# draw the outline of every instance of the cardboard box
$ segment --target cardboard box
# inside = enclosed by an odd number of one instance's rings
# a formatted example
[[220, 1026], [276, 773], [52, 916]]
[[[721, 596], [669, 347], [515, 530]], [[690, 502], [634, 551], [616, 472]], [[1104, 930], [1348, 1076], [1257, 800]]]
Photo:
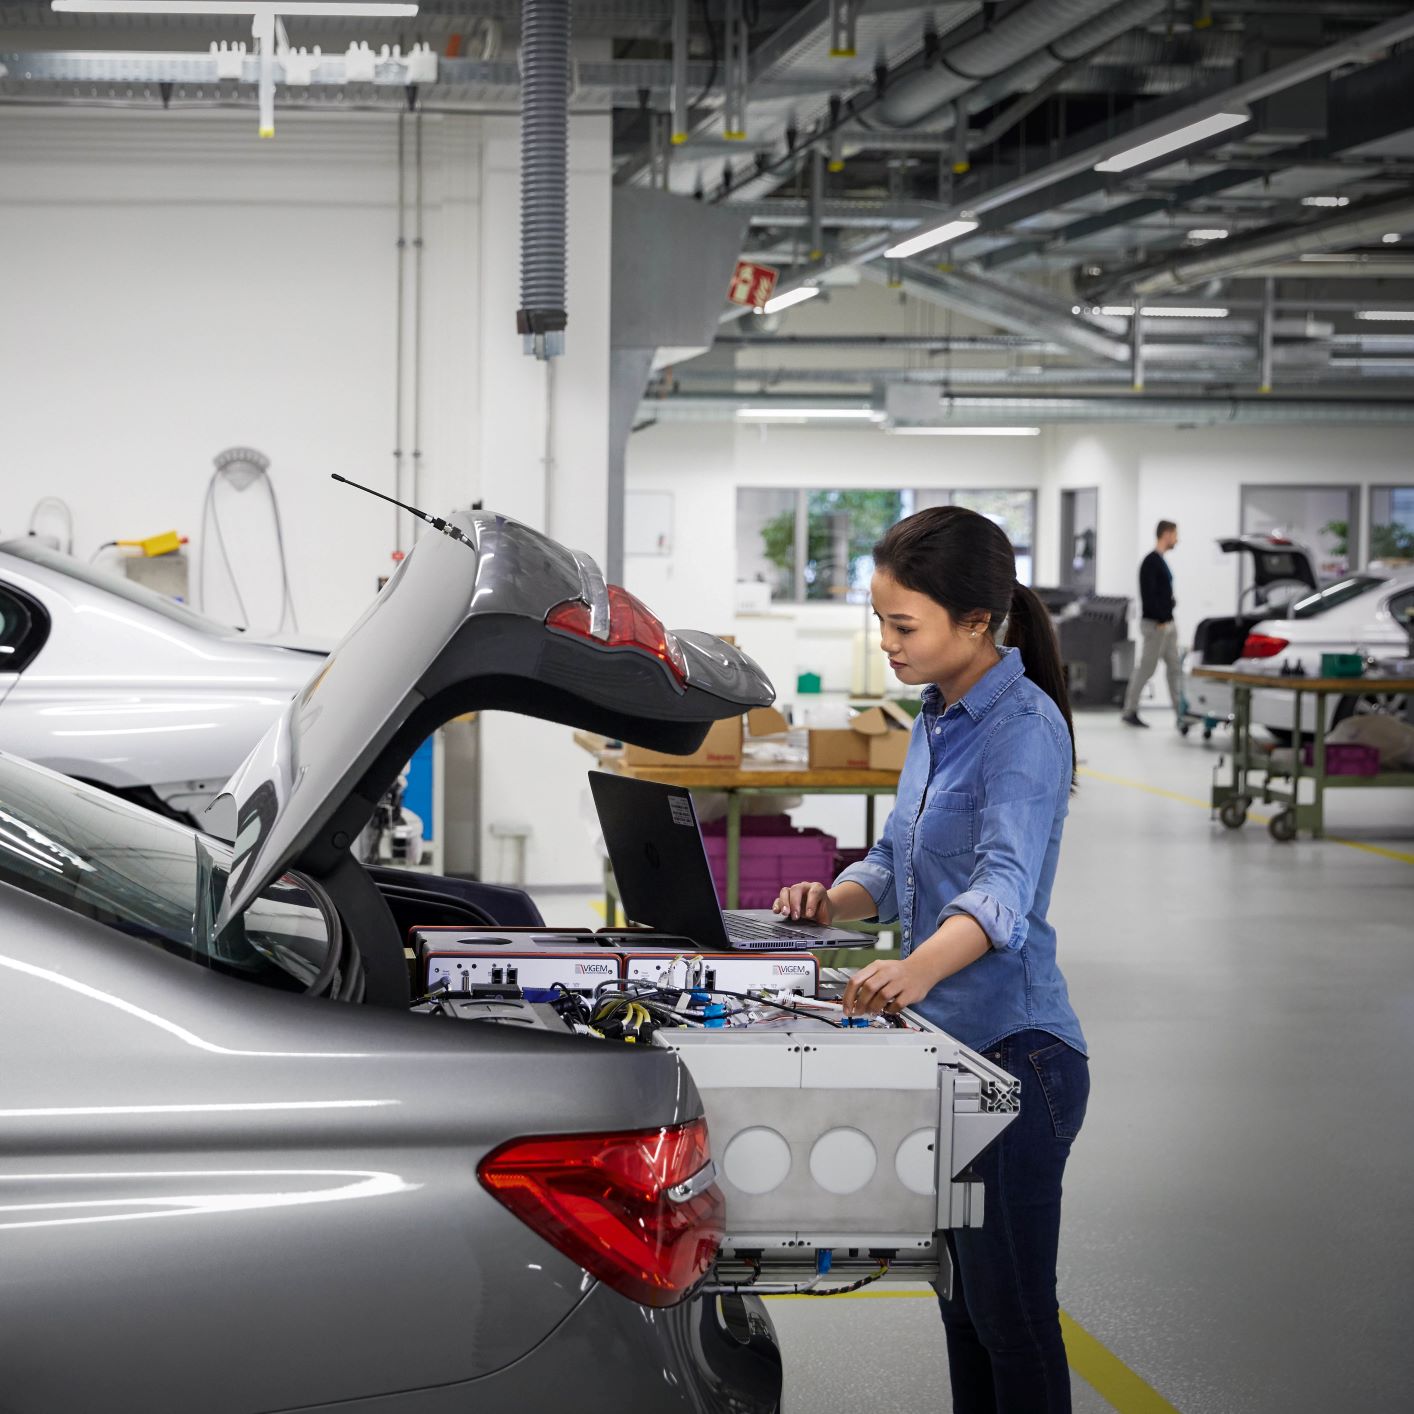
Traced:
[[701, 747], [694, 753], [684, 756], [667, 754], [628, 744], [624, 747], [624, 763], [631, 766], [704, 767], [738, 769], [742, 763], [744, 735], [748, 733], [754, 737], [779, 736], [789, 732], [789, 724], [783, 715], [773, 707], [754, 709], [746, 716], [745, 727], [740, 717], [717, 722], [710, 729]]
[[744, 729], [741, 716], [714, 722], [698, 750], [688, 755], [677, 755], [655, 751], [628, 743], [624, 747], [624, 764], [630, 766], [703, 767], [735, 769], [741, 766]]
[[886, 700], [856, 714], [848, 729], [813, 729], [808, 734], [809, 764], [812, 769], [840, 769], [898, 771], [903, 767], [914, 719], [896, 703]]

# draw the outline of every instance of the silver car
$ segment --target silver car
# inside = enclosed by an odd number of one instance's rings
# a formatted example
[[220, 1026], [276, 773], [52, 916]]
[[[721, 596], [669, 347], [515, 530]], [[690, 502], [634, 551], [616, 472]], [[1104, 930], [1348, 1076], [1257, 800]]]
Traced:
[[0, 543], [0, 748], [113, 791], [139, 803], [194, 822], [307, 678], [327, 646], [302, 646], [251, 637], [138, 585], [21, 538]]
[[424, 538], [357, 625], [287, 707], [220, 798], [207, 834], [12, 757], [0, 757], [0, 1405], [7, 1413], [325, 1411], [354, 1406], [363, 1414], [440, 1414], [453, 1411], [770, 1411], [780, 1404], [780, 1364], [765, 1307], [751, 1294], [694, 1295], [721, 1234], [721, 1194], [712, 1182], [699, 1093], [673, 1052], [491, 1024], [452, 1025], [412, 995], [403, 934], [408, 904], [357, 862], [348, 847], [414, 744], [448, 716], [477, 707], [519, 711], [677, 751], [691, 750], [713, 721], [771, 700], [770, 686], [744, 654], [704, 634], [669, 635], [642, 605], [604, 584], [592, 562], [506, 520], [478, 513]]

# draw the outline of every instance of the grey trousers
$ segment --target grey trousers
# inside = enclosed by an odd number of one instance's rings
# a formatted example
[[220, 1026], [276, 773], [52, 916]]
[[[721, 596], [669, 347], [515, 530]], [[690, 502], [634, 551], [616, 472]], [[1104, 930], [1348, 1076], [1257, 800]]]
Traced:
[[1138, 662], [1128, 685], [1124, 703], [1124, 712], [1129, 715], [1137, 712], [1142, 691], [1155, 671], [1161, 658], [1164, 662], [1173, 708], [1176, 714], [1182, 699], [1181, 669], [1177, 627], [1174, 620], [1161, 627], [1153, 620], [1143, 619], [1141, 623], [1141, 649]]

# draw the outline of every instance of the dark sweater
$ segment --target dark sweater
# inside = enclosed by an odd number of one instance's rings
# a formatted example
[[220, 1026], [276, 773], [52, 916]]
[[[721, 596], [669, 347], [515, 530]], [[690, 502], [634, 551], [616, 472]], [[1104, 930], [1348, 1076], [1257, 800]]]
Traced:
[[1172, 620], [1176, 601], [1174, 597], [1172, 574], [1163, 555], [1155, 549], [1149, 553], [1142, 562], [1139, 571], [1139, 581], [1142, 618], [1160, 623]]

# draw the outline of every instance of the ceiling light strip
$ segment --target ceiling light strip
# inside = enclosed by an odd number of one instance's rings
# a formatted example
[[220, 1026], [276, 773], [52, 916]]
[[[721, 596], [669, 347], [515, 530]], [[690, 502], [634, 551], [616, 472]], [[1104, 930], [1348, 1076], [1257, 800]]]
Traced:
[[57, 12], [100, 14], [133, 14], [203, 16], [249, 16], [272, 12], [284, 17], [365, 18], [409, 18], [417, 15], [419, 6], [414, 0], [398, 3], [376, 0], [208, 0], [207, 4], [199, 0], [52, 0], [52, 9]]
[[1211, 114], [1143, 143], [1123, 150], [1094, 164], [1094, 170], [1100, 172], [1122, 172], [1144, 164], [1169, 153], [1249, 122], [1251, 118], [1250, 110], [1244, 107], [1233, 111], [1222, 111]]

